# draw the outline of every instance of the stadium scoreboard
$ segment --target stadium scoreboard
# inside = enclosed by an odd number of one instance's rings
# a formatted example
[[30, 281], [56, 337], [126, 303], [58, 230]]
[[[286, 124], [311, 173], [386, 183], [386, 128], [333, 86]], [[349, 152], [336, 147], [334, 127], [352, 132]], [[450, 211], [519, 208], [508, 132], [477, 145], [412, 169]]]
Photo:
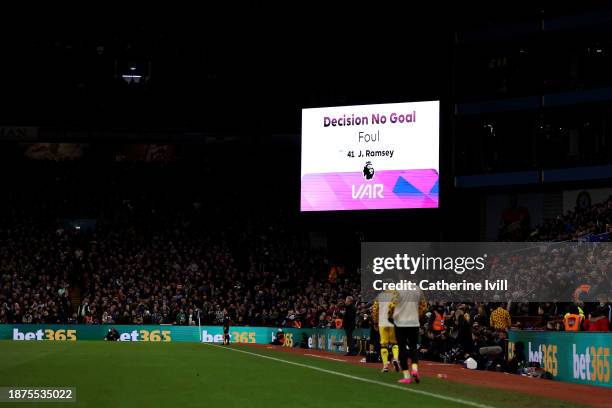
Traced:
[[302, 109], [301, 190], [301, 211], [360, 210], [417, 208], [438, 208], [439, 198], [439, 101], [417, 102]]

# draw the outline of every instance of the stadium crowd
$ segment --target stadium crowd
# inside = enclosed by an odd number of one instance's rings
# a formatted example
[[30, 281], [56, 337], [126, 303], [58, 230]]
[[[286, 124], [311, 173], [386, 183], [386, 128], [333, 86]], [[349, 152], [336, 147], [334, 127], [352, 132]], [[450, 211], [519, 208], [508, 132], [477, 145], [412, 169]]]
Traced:
[[553, 219], [546, 220], [543, 224], [535, 229], [530, 235], [529, 240], [536, 241], [566, 241], [579, 239], [590, 234], [604, 234], [609, 232], [612, 228], [612, 197], [600, 203], [594, 203], [586, 208], [577, 208]]
[[[91, 172], [74, 170], [74, 164], [38, 164], [45, 169], [35, 169], [27, 188], [14, 189], [0, 206], [0, 323], [166, 324], [189, 325], [221, 324], [227, 314], [233, 324], [284, 327], [342, 327], [346, 296], [361, 299], [359, 270], [334, 266], [323, 250], [313, 247], [304, 233], [294, 226], [289, 211], [251, 203], [238, 209], [240, 199], [226, 190], [214, 204], [195, 194], [185, 194], [176, 187], [167, 167], [145, 169], [123, 165], [91, 181]], [[425, 358], [450, 362], [464, 360], [468, 355], [483, 359], [486, 366], [499, 364], [500, 353], [482, 356], [477, 352], [484, 347], [497, 348], [506, 340], [506, 330], [512, 325], [521, 325], [520, 316], [541, 316], [532, 327], [554, 330], [563, 329], [563, 315], [574, 310], [570, 304], [512, 302], [508, 310], [500, 303], [458, 303], [430, 304], [422, 330], [421, 353]], [[584, 234], [605, 232], [612, 216], [612, 199], [586, 210], [573, 212], [546, 223], [532, 234], [531, 240], [560, 240], [576, 238]], [[572, 269], [588, 274], [593, 271], [578, 259], [571, 265], [559, 263], [552, 252], [526, 261], [523, 267], [531, 277], [538, 276], [540, 282], [567, 278], [564, 274]], [[583, 322], [612, 318], [611, 298], [599, 297], [596, 302], [582, 308]], [[371, 328], [370, 305], [357, 301], [356, 327]], [[603, 254], [599, 272], [600, 293], [611, 293], [610, 280], [601, 279], [608, 273], [609, 257]], [[568, 278], [566, 284], [573, 287], [579, 282]], [[511, 266], [499, 264], [500, 271]]]
[[[274, 229], [257, 233], [257, 243], [252, 242], [253, 235], [233, 236], [230, 244], [226, 238], [194, 233], [192, 225], [181, 223], [149, 235], [131, 226], [116, 228], [99, 224], [95, 232], [83, 232], [72, 228], [47, 230], [22, 227], [4, 230], [0, 251], [3, 261], [0, 271], [0, 323], [54, 323], [77, 322], [97, 324], [219, 324], [227, 312], [235, 324], [296, 327], [333, 327], [343, 308], [343, 298], [348, 294], [357, 296], [359, 291], [358, 279], [341, 274], [333, 284], [327, 281], [328, 266], [323, 255], [298, 244], [299, 238]], [[70, 282], [77, 285], [80, 280], [82, 289], [82, 304], [71, 312]]]
[[[359, 276], [342, 268], [332, 283], [327, 278], [331, 266], [324, 252], [310, 247], [307, 236], [291, 226], [291, 218], [276, 208], [274, 212], [252, 207], [244, 210], [245, 217], [232, 216], [232, 211], [237, 210], [230, 192], [226, 195], [228, 202], [208, 203], [195, 195], [187, 195], [173, 188], [172, 176], [163, 181], [163, 173], [172, 172], [167, 168], [125, 170], [125, 164], [116, 172], [93, 181], [81, 179], [83, 173], [91, 176], [91, 170], [75, 168], [78, 164], [38, 163], [39, 168], [32, 172], [30, 189], [19, 188], [3, 203], [0, 236], [0, 323], [174, 324], [184, 325], [219, 324], [227, 312], [235, 325], [262, 325], [288, 327], [335, 327], [341, 316], [345, 296], [359, 294]], [[63, 214], [77, 214], [87, 220], [66, 220]], [[137, 193], [129, 191], [128, 185], [135, 181], [141, 184]], [[359, 304], [362, 321], [367, 306]], [[139, 178], [138, 171], [147, 171], [148, 177]]]

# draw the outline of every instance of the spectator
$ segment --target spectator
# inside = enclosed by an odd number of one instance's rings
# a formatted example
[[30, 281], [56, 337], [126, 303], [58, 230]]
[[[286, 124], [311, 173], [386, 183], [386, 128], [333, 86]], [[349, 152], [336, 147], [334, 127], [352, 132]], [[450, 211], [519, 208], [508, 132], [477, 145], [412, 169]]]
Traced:
[[510, 314], [507, 310], [507, 306], [503, 302], [491, 313], [490, 320], [490, 326], [497, 330], [507, 331], [511, 326], [511, 319]]
[[609, 331], [609, 324], [604, 308], [599, 308], [592, 312], [589, 318], [584, 323], [584, 331], [594, 331], [605, 332]]

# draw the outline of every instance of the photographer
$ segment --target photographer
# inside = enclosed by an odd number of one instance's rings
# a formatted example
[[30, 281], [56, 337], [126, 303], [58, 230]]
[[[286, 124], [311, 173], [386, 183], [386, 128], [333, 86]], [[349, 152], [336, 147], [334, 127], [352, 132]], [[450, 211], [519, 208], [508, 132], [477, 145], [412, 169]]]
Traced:
[[447, 343], [442, 337], [442, 333], [437, 333], [430, 329], [422, 332], [420, 337], [421, 341], [419, 352], [421, 358], [433, 361], [442, 361], [444, 357], [442, 356], [448, 351], [447, 347]]
[[119, 333], [114, 327], [109, 329], [104, 339], [106, 341], [118, 341], [120, 337]]
[[285, 341], [285, 335], [283, 331], [279, 328], [277, 331], [277, 333], [274, 339], [270, 344], [272, 345], [276, 345], [283, 346]]
[[301, 336], [301, 340], [296, 346], [303, 349], [309, 349], [309, 338], [307, 333], [303, 332], [302, 332]]
[[504, 353], [505, 345], [507, 338], [506, 332], [502, 331], [493, 331], [488, 328], [480, 328], [478, 331], [475, 326], [473, 335], [474, 339], [474, 348], [475, 352], [473, 357], [478, 363], [478, 369], [497, 371], [495, 370], [503, 370], [505, 365]]

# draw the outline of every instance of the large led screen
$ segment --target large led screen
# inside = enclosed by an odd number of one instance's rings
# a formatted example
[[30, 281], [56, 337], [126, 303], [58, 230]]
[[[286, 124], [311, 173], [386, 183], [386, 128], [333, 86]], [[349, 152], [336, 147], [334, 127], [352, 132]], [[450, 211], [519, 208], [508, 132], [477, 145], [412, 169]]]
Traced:
[[437, 208], [439, 201], [439, 101], [418, 102], [302, 109], [301, 191], [301, 211], [360, 210], [426, 208]]

